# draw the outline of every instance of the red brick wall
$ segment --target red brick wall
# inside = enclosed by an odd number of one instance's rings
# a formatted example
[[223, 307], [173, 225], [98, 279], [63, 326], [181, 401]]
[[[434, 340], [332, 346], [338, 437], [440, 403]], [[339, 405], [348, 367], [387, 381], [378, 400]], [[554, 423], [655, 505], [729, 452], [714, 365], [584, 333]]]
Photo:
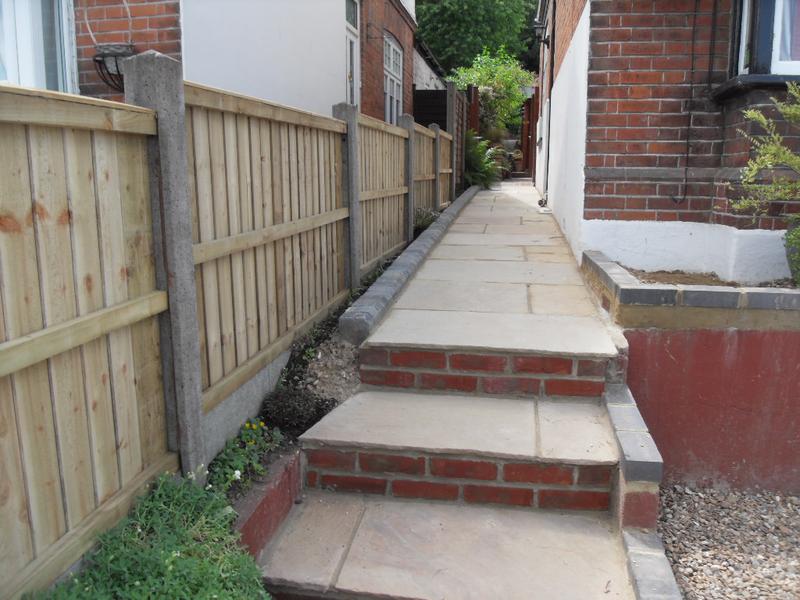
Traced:
[[790, 493], [800, 493], [800, 391], [800, 331], [691, 330], [675, 331], [641, 329], [625, 331], [629, 344], [628, 384], [664, 459], [667, 478], [729, 484], [745, 487], [761, 486]]
[[94, 46], [87, 27], [84, 15], [84, 8], [88, 11], [86, 16], [98, 43], [126, 43], [130, 40], [134, 45], [136, 53], [152, 49], [180, 60], [181, 56], [180, 4], [179, 0], [128, 0], [132, 19], [129, 23], [123, 2], [117, 0], [75, 0], [76, 39], [79, 83], [81, 94], [118, 100], [123, 97], [104, 84], [97, 74], [92, 59], [95, 53]]
[[559, 69], [568, 49], [586, 3], [586, 0], [571, 0], [567, 2], [560, 2], [556, 4], [555, 29], [554, 66], [555, 76], [557, 77]]
[[390, 32], [403, 48], [403, 113], [413, 114], [413, 51], [415, 24], [398, 0], [362, 0], [361, 9], [360, 41], [361, 47], [361, 113], [383, 120], [385, 115], [383, 88], [383, 40], [384, 32]]

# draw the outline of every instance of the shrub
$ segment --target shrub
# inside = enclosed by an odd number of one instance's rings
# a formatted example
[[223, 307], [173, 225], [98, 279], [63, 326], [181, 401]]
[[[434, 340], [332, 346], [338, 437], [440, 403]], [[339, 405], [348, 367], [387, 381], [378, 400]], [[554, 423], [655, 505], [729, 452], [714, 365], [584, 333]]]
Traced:
[[418, 237], [422, 232], [435, 222], [441, 213], [435, 210], [423, 208], [419, 208], [415, 210], [414, 219], [414, 238]]
[[265, 399], [262, 409], [262, 417], [265, 421], [278, 428], [285, 434], [295, 439], [316, 423], [336, 406], [336, 400], [329, 398], [324, 398], [306, 389], [278, 388]]
[[253, 477], [266, 473], [266, 469], [262, 462], [263, 458], [270, 452], [278, 448], [283, 440], [283, 436], [278, 427], [270, 430], [263, 421], [253, 419], [246, 422], [236, 437], [228, 440], [223, 449], [214, 459], [209, 466], [209, 476], [208, 481], [212, 488], [223, 493], [227, 493], [233, 488], [238, 491], [242, 491], [248, 488]]
[[261, 574], [253, 559], [238, 543], [238, 536], [230, 529], [236, 516], [223, 495], [205, 490], [189, 481], [165, 474], [156, 480], [149, 494], [140, 500], [126, 520], [100, 538], [98, 548], [87, 558], [87, 566], [74, 577], [58, 585], [44, 597], [62, 600], [93, 598], [113, 599], [172, 598], [270, 598], [262, 586]]
[[480, 95], [480, 130], [483, 135], [496, 128], [506, 128], [517, 129], [521, 123], [521, 109], [526, 98], [522, 88], [526, 86], [532, 86], [534, 82], [534, 74], [524, 69], [519, 61], [510, 55], [501, 47], [498, 51], [493, 53], [486, 48], [480, 55], [476, 56], [471, 66], [457, 69], [451, 78], [461, 90], [470, 85], [478, 86]]
[[800, 286], [800, 218], [793, 219], [793, 225], [786, 234], [784, 243], [787, 249], [787, 256], [791, 273], [796, 286]]
[[485, 188], [489, 187], [500, 178], [500, 167], [497, 160], [498, 149], [490, 147], [488, 140], [479, 140], [474, 131], [469, 130], [465, 138], [465, 168], [464, 177], [468, 185], [479, 185]]

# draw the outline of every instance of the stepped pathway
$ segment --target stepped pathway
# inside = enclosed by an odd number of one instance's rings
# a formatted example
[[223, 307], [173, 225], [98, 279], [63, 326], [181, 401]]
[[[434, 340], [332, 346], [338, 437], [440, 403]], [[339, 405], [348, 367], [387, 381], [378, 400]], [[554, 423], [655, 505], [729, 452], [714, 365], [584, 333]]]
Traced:
[[300, 438], [305, 458], [306, 496], [259, 558], [268, 586], [279, 598], [517, 599], [635, 598], [619, 527], [620, 449], [603, 397], [621, 379], [619, 355], [613, 336], [598, 313], [565, 242], [551, 216], [539, 212], [532, 186], [513, 183], [478, 194], [459, 216], [359, 352], [362, 389]]

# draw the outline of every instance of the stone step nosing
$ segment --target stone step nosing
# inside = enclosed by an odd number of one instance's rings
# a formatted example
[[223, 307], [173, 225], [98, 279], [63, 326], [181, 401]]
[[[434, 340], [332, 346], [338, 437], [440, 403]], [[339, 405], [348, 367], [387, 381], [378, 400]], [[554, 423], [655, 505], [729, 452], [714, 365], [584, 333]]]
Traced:
[[423, 458], [428, 456], [458, 460], [479, 460], [494, 459], [500, 464], [534, 463], [554, 466], [558, 465], [569, 466], [600, 466], [615, 467], [620, 465], [619, 461], [548, 457], [532, 454], [517, 454], [498, 452], [490, 452], [471, 449], [447, 448], [434, 449], [420, 446], [391, 445], [377, 444], [369, 442], [355, 442], [351, 440], [338, 441], [328, 439], [322, 440], [300, 437], [301, 450], [333, 450], [343, 452], [362, 453], [379, 453], [400, 456], [412, 456], [416, 458]]
[[392, 342], [372, 342], [368, 339], [361, 344], [359, 348], [372, 349], [395, 349], [429, 351], [437, 351], [451, 353], [468, 353], [505, 355], [510, 354], [517, 356], [568, 357], [582, 359], [612, 359], [619, 355], [618, 351], [610, 352], [583, 352], [568, 350], [553, 350], [510, 347], [492, 347], [473, 345], [414, 343]]

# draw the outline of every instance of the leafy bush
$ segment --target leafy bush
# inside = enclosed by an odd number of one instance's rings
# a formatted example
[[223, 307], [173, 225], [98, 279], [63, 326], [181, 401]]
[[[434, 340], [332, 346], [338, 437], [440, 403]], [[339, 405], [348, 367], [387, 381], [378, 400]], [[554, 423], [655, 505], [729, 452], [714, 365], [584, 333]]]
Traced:
[[481, 112], [479, 116], [481, 133], [485, 134], [494, 128], [518, 128], [521, 122], [521, 109], [526, 98], [522, 90], [523, 86], [533, 86], [534, 74], [524, 69], [519, 61], [510, 55], [503, 47], [493, 53], [486, 49], [476, 57], [470, 67], [463, 67], [456, 70], [452, 79], [460, 89], [465, 89], [469, 84], [479, 87]]
[[261, 574], [253, 559], [238, 543], [238, 536], [231, 527], [236, 515], [222, 494], [205, 490], [189, 481], [165, 474], [156, 480], [150, 493], [139, 501], [128, 518], [113, 529], [100, 537], [98, 548], [87, 558], [87, 566], [74, 577], [58, 585], [45, 595], [38, 596], [62, 600], [94, 598], [110, 599], [177, 598], [183, 599], [240, 598], [270, 598], [262, 586]]
[[265, 399], [262, 409], [262, 416], [265, 421], [280, 429], [283, 433], [295, 439], [307, 430], [334, 408], [337, 404], [335, 399], [321, 397], [307, 389], [279, 388]]
[[[785, 202], [797, 201], [800, 197], [800, 155], [789, 147], [780, 133], [776, 122], [761, 109], [756, 108], [742, 111], [747, 120], [760, 126], [766, 133], [758, 135], [750, 135], [739, 130], [752, 144], [753, 154], [747, 164], [742, 170], [742, 184], [746, 194], [740, 199], [732, 201], [732, 206], [737, 210], [755, 215], [766, 214], [771, 207], [782, 208], [785, 212]], [[772, 97], [772, 102], [778, 112], [789, 125], [795, 128], [800, 128], [800, 83], [788, 82], [788, 98], [782, 102]], [[798, 221], [800, 217], [783, 214], [793, 222], [794, 226], [787, 233], [785, 240], [790, 267], [794, 280], [800, 284], [800, 237]], [[787, 176], [786, 169], [791, 176]]]
[[267, 473], [262, 461], [265, 455], [278, 448], [283, 440], [283, 436], [280, 430], [276, 428], [270, 430], [263, 421], [253, 419], [245, 422], [237, 437], [228, 440], [223, 449], [214, 459], [209, 466], [209, 474], [208, 483], [215, 490], [226, 493], [234, 487], [238, 490], [244, 490], [249, 486], [253, 477]]
[[477, 185], [488, 188], [500, 178], [500, 167], [496, 159], [498, 153], [496, 148], [490, 148], [488, 140], [479, 140], [474, 131], [469, 130], [465, 138], [465, 168], [464, 177], [468, 185]]

